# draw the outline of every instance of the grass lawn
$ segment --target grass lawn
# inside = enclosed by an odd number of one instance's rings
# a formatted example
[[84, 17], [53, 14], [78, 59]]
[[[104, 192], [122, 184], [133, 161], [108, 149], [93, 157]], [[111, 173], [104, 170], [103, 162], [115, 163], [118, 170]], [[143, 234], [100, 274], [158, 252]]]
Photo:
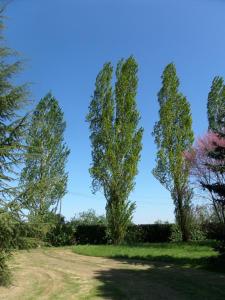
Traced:
[[73, 248], [74, 253], [90, 256], [113, 258], [144, 260], [152, 261], [165, 262], [193, 267], [204, 267], [209, 266], [208, 264], [211, 258], [217, 258], [217, 253], [213, 249], [214, 242], [205, 242], [176, 243], [165, 243], [147, 244], [133, 245], [135, 246], [125, 245], [118, 246], [110, 245], [78, 245]]

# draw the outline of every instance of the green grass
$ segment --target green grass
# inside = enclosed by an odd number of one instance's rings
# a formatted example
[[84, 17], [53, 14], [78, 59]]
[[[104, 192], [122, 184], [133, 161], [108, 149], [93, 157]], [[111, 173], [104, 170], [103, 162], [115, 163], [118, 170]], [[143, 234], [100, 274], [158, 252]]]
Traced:
[[165, 243], [147, 244], [133, 245], [135, 246], [125, 245], [118, 246], [110, 245], [80, 245], [73, 247], [73, 251], [78, 254], [90, 256], [113, 258], [122, 259], [130, 259], [166, 262], [193, 267], [206, 267], [211, 258], [217, 258], [217, 253], [213, 249], [213, 242], [193, 242], [189, 243]]

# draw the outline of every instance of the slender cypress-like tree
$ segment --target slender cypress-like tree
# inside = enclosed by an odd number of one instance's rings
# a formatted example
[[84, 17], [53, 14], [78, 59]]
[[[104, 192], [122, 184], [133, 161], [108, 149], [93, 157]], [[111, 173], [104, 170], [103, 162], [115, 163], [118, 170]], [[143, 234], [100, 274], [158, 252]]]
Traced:
[[66, 192], [67, 182], [67, 174], [65, 171], [65, 165], [69, 154], [69, 150], [64, 141], [64, 132], [66, 124], [63, 118], [63, 113], [56, 99], [49, 93], [42, 99], [41, 99], [33, 113], [28, 134], [26, 139], [27, 149], [25, 166], [21, 173], [20, 184], [22, 189], [21, 198], [23, 207], [29, 210], [32, 216], [43, 216], [51, 209], [56, 210], [59, 203]]
[[118, 244], [122, 242], [126, 233], [127, 226], [130, 224], [135, 206], [135, 204], [129, 200], [129, 195], [134, 187], [134, 178], [137, 173], [137, 167], [142, 146], [142, 142], [143, 128], [138, 128], [138, 124], [140, 117], [136, 105], [136, 95], [138, 80], [137, 75], [138, 67], [134, 57], [130, 57], [126, 60], [122, 60], [117, 64], [115, 89], [113, 93], [112, 82], [113, 68], [110, 63], [105, 64], [103, 68], [98, 75], [96, 81], [94, 95], [91, 102], [87, 119], [90, 125], [92, 152], [92, 165], [90, 169], [90, 173], [93, 179], [93, 187], [94, 193], [102, 187], [106, 200], [106, 213], [109, 232], [113, 243]]
[[209, 130], [220, 134], [225, 134], [225, 88], [224, 81], [222, 77], [216, 76], [213, 80], [210, 92], [209, 91], [207, 106], [208, 116]]
[[162, 76], [162, 87], [158, 94], [158, 101], [160, 106], [159, 113], [159, 120], [155, 125], [153, 133], [158, 151], [157, 153], [156, 166], [153, 170], [153, 174], [160, 182], [164, 186], [170, 191], [175, 207], [175, 211], [176, 219], [181, 230], [183, 240], [186, 241], [190, 238], [190, 230], [189, 226], [190, 220], [190, 204], [192, 195], [192, 191], [189, 186], [189, 167], [185, 164], [184, 151], [190, 148], [194, 139], [192, 128], [192, 119], [190, 110], [190, 106], [187, 100], [179, 91], [179, 80], [176, 73], [176, 69], [174, 64], [168, 64], [165, 69]]

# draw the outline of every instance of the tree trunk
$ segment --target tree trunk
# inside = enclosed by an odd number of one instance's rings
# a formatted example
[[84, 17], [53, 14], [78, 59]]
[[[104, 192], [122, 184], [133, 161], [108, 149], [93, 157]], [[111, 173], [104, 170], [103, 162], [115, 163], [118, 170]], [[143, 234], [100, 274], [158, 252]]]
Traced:
[[189, 241], [190, 239], [190, 213], [188, 205], [184, 205], [183, 200], [183, 198], [186, 196], [180, 197], [182, 196], [178, 196], [177, 199], [177, 218], [178, 224], [180, 228], [182, 236], [182, 241], [185, 242]]

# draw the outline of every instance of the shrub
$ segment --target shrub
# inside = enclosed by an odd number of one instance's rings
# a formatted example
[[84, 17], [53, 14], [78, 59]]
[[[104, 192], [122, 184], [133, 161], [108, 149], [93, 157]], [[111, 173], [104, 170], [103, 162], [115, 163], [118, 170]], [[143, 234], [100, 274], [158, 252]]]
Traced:
[[203, 227], [200, 225], [196, 224], [195, 226], [191, 226], [191, 240], [194, 241], [202, 241], [206, 240], [206, 232], [204, 232]]
[[71, 245], [75, 243], [75, 229], [74, 224], [70, 222], [66, 222], [64, 217], [60, 215], [58, 215], [55, 221], [55, 223], [53, 227], [47, 232], [45, 240], [47, 242], [51, 245], [54, 246], [60, 246]]
[[182, 241], [182, 236], [179, 226], [177, 224], [173, 224], [171, 229], [171, 233], [170, 240], [174, 242], [178, 242]]
[[10, 212], [7, 211], [3, 209], [0, 209], [0, 284], [2, 285], [6, 285], [10, 283], [10, 272], [7, 263], [8, 258], [10, 257], [11, 251], [18, 243], [20, 235], [20, 229], [21, 229], [17, 222]]
[[[193, 241], [202, 241], [206, 239], [206, 232], [204, 231], [202, 226], [198, 224], [191, 224], [190, 229], [190, 236], [191, 234], [190, 240]], [[171, 241], [176, 242], [182, 241], [182, 235], [179, 227], [177, 224], [173, 224], [170, 238]]]
[[106, 237], [105, 218], [103, 215], [98, 216], [94, 210], [91, 209], [85, 212], [81, 212], [78, 216], [75, 216], [70, 222], [66, 222], [64, 217], [60, 215], [55, 215], [53, 222], [53, 224], [49, 230], [46, 234], [45, 241], [50, 245], [55, 246], [59, 246], [72, 245], [76, 243], [83, 244], [99, 244], [106, 243], [107, 239]]
[[11, 274], [9, 268], [7, 264], [7, 261], [10, 255], [8, 251], [6, 252], [2, 250], [0, 252], [0, 286], [5, 286], [9, 285], [11, 277]]

